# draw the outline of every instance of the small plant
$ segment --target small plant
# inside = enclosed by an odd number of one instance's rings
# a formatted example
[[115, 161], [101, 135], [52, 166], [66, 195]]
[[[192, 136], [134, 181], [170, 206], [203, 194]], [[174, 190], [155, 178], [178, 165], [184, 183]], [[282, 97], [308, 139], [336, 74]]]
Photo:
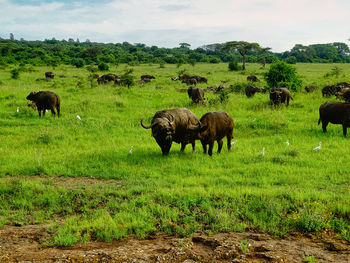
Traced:
[[126, 70], [120, 77], [120, 81], [121, 85], [126, 86], [129, 88], [135, 84], [134, 77], [131, 73], [133, 72], [133, 70], [131, 67], [130, 69], [126, 69]]
[[19, 79], [19, 69], [15, 68], [16, 69], [12, 69], [11, 72], [11, 78], [14, 79]]
[[315, 257], [313, 256], [308, 256], [306, 257], [302, 260], [306, 263], [316, 263]]
[[249, 252], [249, 241], [243, 241], [243, 239], [240, 243], [240, 247], [242, 252], [244, 253]]
[[229, 91], [222, 89], [219, 93], [219, 99], [221, 103], [226, 103], [228, 101], [229, 97]]

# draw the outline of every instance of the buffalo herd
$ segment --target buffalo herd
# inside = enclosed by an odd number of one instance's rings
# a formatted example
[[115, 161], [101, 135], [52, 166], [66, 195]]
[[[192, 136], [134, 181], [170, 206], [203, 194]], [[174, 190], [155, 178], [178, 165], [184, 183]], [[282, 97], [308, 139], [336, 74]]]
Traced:
[[[227, 136], [227, 146], [230, 151], [234, 125], [233, 119], [230, 115], [222, 111], [205, 113], [199, 121], [195, 114], [186, 108], [176, 108], [163, 110], [156, 112], [149, 125], [145, 125], [141, 118], [141, 127], [152, 130], [152, 134], [162, 151], [163, 155], [168, 155], [173, 141], [181, 144], [181, 151], [184, 151], [187, 144], [191, 143], [193, 151], [195, 150], [195, 141], [200, 139], [205, 155], [207, 152], [207, 145], [209, 145], [208, 155], [212, 156], [214, 142], [217, 141], [218, 145], [218, 153], [220, 153], [222, 148], [223, 143], [222, 139]], [[322, 104], [319, 108], [319, 117], [318, 124], [322, 123], [323, 132], [328, 132], [326, 130], [328, 123], [339, 124], [343, 125], [343, 135], [346, 136], [347, 132], [347, 127], [350, 127], [350, 84], [342, 82], [334, 85], [326, 86], [322, 89], [322, 96], [327, 96], [334, 95], [339, 99], [345, 100], [345, 103], [328, 101]], [[45, 116], [46, 110], [50, 110], [53, 116], [60, 116], [60, 104], [61, 100], [59, 96], [53, 92], [49, 91], [42, 91], [36, 92], [32, 91], [25, 99], [32, 101], [27, 106], [39, 111], [39, 117]], [[284, 87], [282, 88], [273, 88], [269, 90], [270, 103], [273, 107], [284, 103], [288, 108], [290, 100], [293, 100], [290, 91]], [[204, 89], [194, 86], [190, 86], [187, 90], [189, 98], [195, 103], [205, 103], [204, 93]], [[183, 74], [171, 79], [175, 81], [179, 80], [189, 85], [195, 85], [199, 83], [207, 83], [207, 78], [200, 76], [192, 76]], [[101, 76], [95, 73], [92, 77], [97, 79], [98, 84], [105, 84], [112, 81], [117, 85], [120, 80], [117, 74], [109, 73]], [[253, 97], [257, 92], [265, 93], [267, 89], [248, 84], [245, 89], [245, 93], [248, 98]], [[148, 82], [156, 77], [150, 75], [141, 75], [141, 83]], [[217, 88], [207, 87], [207, 91], [211, 91], [217, 93], [226, 88], [225, 86], [221, 85]], [[52, 72], [45, 72], [45, 78], [50, 81], [56, 75]], [[305, 91], [309, 93], [317, 90], [317, 86], [306, 86]], [[252, 75], [247, 77], [247, 81], [252, 82], [257, 82], [260, 80], [255, 76]]]

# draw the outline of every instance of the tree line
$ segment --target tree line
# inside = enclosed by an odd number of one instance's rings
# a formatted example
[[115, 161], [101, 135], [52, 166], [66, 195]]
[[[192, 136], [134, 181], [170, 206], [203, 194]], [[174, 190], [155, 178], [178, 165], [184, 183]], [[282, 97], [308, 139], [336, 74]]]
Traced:
[[9, 40], [0, 38], [0, 64], [4, 65], [9, 64], [24, 64], [56, 66], [60, 64], [69, 64], [79, 67], [92, 64], [96, 65], [106, 63], [114, 64], [125, 63], [131, 64], [148, 63], [156, 63], [161, 65], [166, 63], [173, 64], [189, 64], [193, 65], [200, 62], [211, 63], [230, 62], [235, 61], [243, 63], [243, 70], [245, 62], [257, 62], [262, 64], [271, 63], [277, 60], [282, 60], [292, 64], [299, 62], [310, 63], [350, 63], [350, 51], [348, 45], [344, 43], [338, 42], [327, 44], [318, 44], [306, 46], [297, 44], [289, 51], [278, 53], [271, 52], [269, 48], [262, 47], [257, 43], [250, 43], [242, 41], [235, 41], [219, 44], [212, 44], [193, 49], [190, 48], [190, 44], [186, 43], [180, 43], [179, 47], [169, 48], [162, 48], [155, 46], [147, 46], [141, 43], [136, 43], [132, 44], [127, 42], [119, 43], [98, 43], [87, 40], [83, 42], [71, 39], [65, 40], [47, 39], [43, 41], [27, 41], [23, 39], [17, 40], [12, 35]]

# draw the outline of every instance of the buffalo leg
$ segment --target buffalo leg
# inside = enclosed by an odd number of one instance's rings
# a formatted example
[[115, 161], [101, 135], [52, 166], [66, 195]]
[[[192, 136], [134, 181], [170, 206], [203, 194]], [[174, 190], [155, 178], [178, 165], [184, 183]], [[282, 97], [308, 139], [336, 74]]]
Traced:
[[326, 121], [322, 121], [322, 128], [324, 133], [326, 133], [327, 132], [326, 127], [327, 129], [328, 122]]
[[191, 142], [192, 146], [192, 150], [195, 151], [195, 141], [193, 141]]
[[43, 118], [45, 115], [46, 109], [44, 107], [43, 110]]
[[43, 109], [39, 108], [38, 109], [39, 118], [41, 118], [41, 110]]
[[203, 153], [206, 154], [207, 152], [207, 147], [205, 142], [203, 141], [201, 141], [201, 142], [203, 149]]
[[53, 109], [55, 108], [51, 108], [52, 117], [53, 116], [57, 115], [56, 114], [55, 110]]
[[343, 124], [343, 134], [345, 138], [347, 134], [347, 125], [345, 124]]
[[222, 139], [218, 139], [220, 140], [217, 140], [218, 145], [218, 149], [217, 153], [219, 154], [221, 151], [223, 144], [223, 143]]
[[230, 132], [227, 136], [227, 143], [228, 151], [230, 151], [231, 146], [232, 132]]
[[208, 152], [209, 156], [212, 156], [213, 147], [214, 145], [214, 141], [210, 141], [209, 144], [209, 148]]
[[58, 118], [60, 115], [60, 105], [57, 105], [56, 107], [57, 113]]
[[181, 145], [181, 151], [183, 152], [185, 150], [186, 144], [187, 143], [182, 142]]

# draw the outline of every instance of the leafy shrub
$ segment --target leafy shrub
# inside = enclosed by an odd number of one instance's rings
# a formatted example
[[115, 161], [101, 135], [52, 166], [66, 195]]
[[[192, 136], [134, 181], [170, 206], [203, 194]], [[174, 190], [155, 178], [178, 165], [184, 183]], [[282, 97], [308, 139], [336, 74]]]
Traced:
[[135, 84], [134, 77], [131, 73], [133, 72], [133, 69], [127, 69], [120, 77], [120, 84], [124, 86], [127, 86], [129, 88]]
[[103, 62], [101, 62], [100, 64], [99, 62], [98, 69], [102, 71], [106, 71], [110, 69], [109, 68], [108, 64], [107, 64]]
[[274, 63], [273, 63], [270, 68], [268, 72], [264, 74], [265, 79], [269, 87], [269, 88], [286, 87], [293, 91], [300, 91], [302, 88], [302, 82], [297, 75], [295, 66], [289, 65], [283, 61], [278, 61]]
[[330, 72], [327, 72], [324, 76], [324, 78], [333, 77], [333, 76], [337, 78], [338, 78], [341, 73], [342, 73], [342, 69], [336, 66], [332, 68]]
[[286, 61], [288, 64], [296, 64], [297, 62], [297, 60], [295, 56], [291, 56], [287, 58]]
[[245, 91], [245, 89], [249, 84], [245, 82], [238, 82], [236, 83], [232, 85], [231, 84], [229, 88], [231, 92], [240, 93], [244, 93]]
[[11, 72], [11, 78], [14, 79], [19, 79], [19, 69], [15, 68], [16, 69], [12, 69]]
[[228, 101], [229, 97], [229, 91], [222, 89], [219, 93], [219, 99], [221, 103], [226, 103]]
[[84, 59], [80, 58], [73, 58], [71, 64], [76, 67], [79, 68], [83, 67], [85, 64], [85, 63]]
[[228, 65], [229, 71], [237, 71], [242, 69], [241, 66], [239, 66], [237, 61], [235, 60], [231, 60], [233, 61], [230, 61]]

